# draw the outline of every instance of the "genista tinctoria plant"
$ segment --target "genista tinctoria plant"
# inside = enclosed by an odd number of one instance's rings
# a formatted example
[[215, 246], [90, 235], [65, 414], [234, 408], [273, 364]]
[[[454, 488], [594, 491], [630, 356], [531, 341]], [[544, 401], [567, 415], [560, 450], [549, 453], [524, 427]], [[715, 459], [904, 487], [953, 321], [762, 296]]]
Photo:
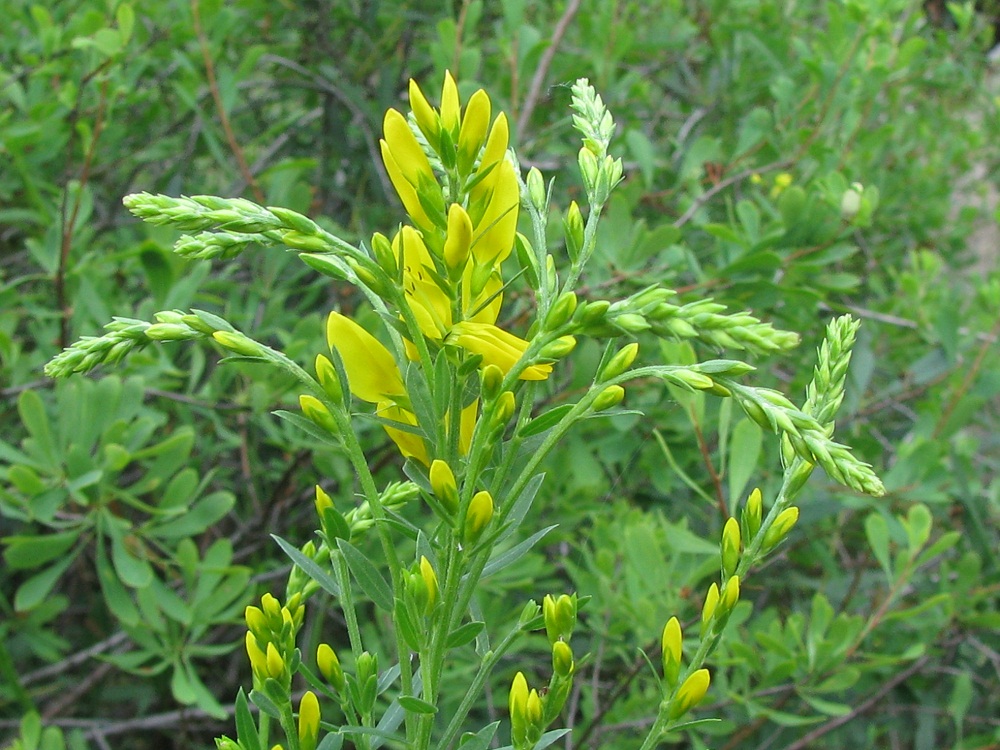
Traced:
[[[376, 233], [368, 245], [350, 245], [296, 212], [237, 199], [131, 194], [124, 203], [139, 218], [188, 232], [174, 247], [181, 256], [227, 260], [252, 245], [290, 249], [315, 271], [358, 289], [379, 316], [379, 331], [370, 331], [337, 310], [327, 316], [327, 350], [316, 355], [312, 372], [214, 315], [201, 310], [159, 312], [153, 322], [116, 318], [101, 337], [84, 338], [56, 357], [46, 369], [53, 377], [88, 371], [156, 341], [212, 340], [238, 359], [268, 363], [294, 376], [301, 387], [300, 411], [278, 413], [325, 443], [335, 441], [354, 466], [360, 499], [354, 508], [340, 507], [317, 485], [318, 537], [300, 548], [276, 539], [294, 563], [282, 602], [270, 595], [246, 610], [246, 648], [252, 670], [252, 689], [236, 699], [236, 737], [217, 740], [222, 750], [337, 750], [346, 741], [366, 750], [387, 744], [418, 750], [491, 747], [500, 722], [469, 727], [468, 714], [482, 699], [491, 672], [524, 633], [544, 628], [552, 653], [549, 684], [531, 686], [520, 670], [507, 695], [510, 745], [516, 750], [550, 744], [567, 730], [552, 730], [571, 690], [578, 658], [571, 647], [579, 600], [575, 594], [551, 594], [525, 605], [513, 632], [495, 633], [476, 617], [472, 599], [482, 579], [520, 557], [549, 530], [520, 531], [542, 479], [540, 465], [575, 424], [598, 413], [616, 414], [631, 380], [654, 380], [735, 400], [752, 420], [781, 439], [784, 483], [773, 499], [753, 490], [738, 516], [726, 521], [720, 542], [719, 577], [705, 595], [700, 621], [686, 630], [675, 616], [663, 627], [659, 707], [641, 750], [655, 747], [667, 733], [689, 723], [690, 711], [706, 696], [711, 679], [706, 663], [740, 597], [740, 584], [752, 567], [782, 542], [797, 521], [796, 497], [817, 464], [835, 481], [860, 492], [881, 495], [883, 487], [871, 468], [832, 438], [857, 325], [846, 316], [830, 323], [804, 404], [742, 381], [754, 368], [738, 360], [716, 359], [686, 366], [642, 361], [634, 335], [641, 332], [754, 354], [780, 352], [797, 344], [797, 335], [775, 329], [746, 313], [729, 314], [709, 299], [681, 305], [672, 290], [654, 285], [622, 300], [580, 299], [575, 291], [594, 248], [601, 211], [622, 175], [622, 161], [608, 154], [615, 121], [586, 79], [572, 86], [573, 121], [584, 140], [578, 158], [587, 198], [586, 210], [572, 202], [563, 213], [564, 248], [551, 252], [547, 246], [550, 194], [537, 168], [523, 175], [509, 141], [507, 119], [480, 89], [462, 107], [455, 81], [447, 74], [437, 110], [411, 81], [409, 115], [388, 110], [380, 154], [407, 215], [391, 236]], [[537, 415], [534, 407], [581, 335], [606, 343], [587, 392]], [[351, 654], [344, 660], [328, 643], [304, 655], [295, 641], [311, 597], [320, 590], [331, 594], [347, 625]], [[360, 420], [376, 421], [401, 453], [406, 480], [378, 487], [354, 427]], [[368, 599], [385, 613], [394, 654], [378, 658], [362, 635], [357, 608]], [[531, 289], [530, 319], [516, 326], [504, 323], [505, 292], [514, 279]], [[478, 667], [471, 681], [446, 681], [449, 653], [477, 642]], [[382, 559], [367, 558], [354, 542], [373, 532], [381, 543]], [[445, 695], [453, 712], [439, 713]]]

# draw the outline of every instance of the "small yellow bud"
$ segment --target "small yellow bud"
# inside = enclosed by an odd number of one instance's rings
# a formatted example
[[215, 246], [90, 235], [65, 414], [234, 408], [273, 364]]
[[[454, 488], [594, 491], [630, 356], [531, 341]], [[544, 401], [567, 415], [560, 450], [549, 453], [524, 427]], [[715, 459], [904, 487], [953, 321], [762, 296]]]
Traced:
[[252, 632], [248, 631], [245, 638], [245, 643], [248, 656], [254, 674], [259, 680], [263, 681], [268, 675], [268, 668], [266, 655], [260, 647], [256, 638]]
[[457, 163], [459, 171], [462, 175], [466, 175], [471, 171], [476, 157], [483, 146], [489, 125], [491, 110], [491, 102], [488, 95], [481, 88], [473, 94], [467, 103], [465, 112], [462, 120], [458, 141], [458, 159]]
[[446, 70], [442, 93], [440, 116], [442, 126], [450, 132], [457, 139], [459, 133], [460, 119], [460, 101], [456, 83], [450, 72]]
[[585, 234], [585, 228], [583, 218], [579, 207], [575, 201], [572, 201], [568, 209], [564, 222], [564, 231], [568, 257], [575, 262], [583, 249]]
[[346, 684], [343, 671], [338, 658], [332, 647], [325, 643], [321, 643], [318, 647], [316, 656], [317, 666], [320, 672], [329, 684], [338, 692], [342, 692]]
[[245, 619], [248, 628], [252, 634], [265, 638], [269, 630], [267, 619], [262, 610], [253, 606], [247, 606], [245, 610]]
[[721, 614], [728, 617], [732, 611], [739, 599], [740, 591], [740, 580], [738, 576], [733, 575], [729, 579], [721, 596], [719, 609]]
[[760, 528], [762, 520], [762, 496], [759, 488], [755, 488], [750, 494], [745, 506], [743, 513], [743, 518], [747, 533], [748, 542], [755, 538]]
[[799, 511], [797, 507], [793, 506], [782, 511], [775, 519], [773, 523], [766, 533], [762, 547], [762, 552], [767, 552], [771, 550], [784, 539], [798, 520]]
[[466, 544], [475, 544], [494, 515], [494, 501], [489, 491], [480, 491], [474, 495], [471, 500], [467, 511], [463, 538]]
[[671, 617], [664, 628], [662, 636], [662, 662], [665, 682], [671, 688], [677, 683], [681, 662], [682, 652], [682, 632], [678, 617]]
[[318, 380], [323, 389], [334, 403], [339, 405], [343, 403], [343, 393], [340, 381], [335, 368], [331, 360], [322, 354], [316, 356], [315, 365]]
[[678, 691], [672, 703], [669, 713], [669, 718], [674, 720], [682, 716], [699, 703], [704, 698], [710, 683], [710, 676], [707, 669], [699, 669], [687, 678]]
[[285, 672], [285, 663], [280, 653], [275, 646], [273, 642], [269, 642], [267, 646], [266, 655], [267, 672], [269, 676], [279, 681]]
[[420, 573], [426, 586], [427, 594], [427, 601], [425, 614], [430, 615], [436, 604], [438, 596], [438, 582], [437, 577], [431, 564], [425, 556], [421, 556], [420, 563]]
[[542, 721], [543, 713], [543, 708], [540, 696], [536, 690], [532, 689], [529, 693], [525, 707], [525, 713], [526, 719], [530, 727], [535, 729], [539, 729]]
[[716, 611], [720, 597], [719, 586], [713, 582], [708, 591], [703, 607], [701, 621], [701, 634], [703, 637], [709, 628]]
[[437, 143], [441, 126], [439, 116], [430, 105], [416, 82], [411, 79], [409, 83], [409, 99], [410, 107], [419, 128], [433, 148], [437, 149]]
[[470, 254], [473, 229], [472, 222], [467, 212], [458, 203], [453, 203], [449, 208], [447, 234], [443, 251], [444, 259], [453, 280], [460, 278]]
[[498, 399], [496, 419], [498, 425], [503, 425], [507, 423], [513, 415], [516, 405], [514, 393], [511, 391], [505, 391]]
[[624, 387], [617, 385], [610, 385], [603, 389], [595, 399], [592, 407], [595, 412], [599, 412], [613, 407], [617, 405], [623, 400], [625, 393]]
[[627, 371], [634, 361], [637, 355], [639, 348], [639, 344], [634, 342], [625, 346], [611, 357], [599, 374], [598, 379], [599, 382], [611, 379], [620, 375]]
[[276, 628], [280, 622], [281, 616], [280, 612], [281, 606], [277, 599], [269, 593], [265, 593], [261, 598], [262, 609]]
[[504, 376], [503, 371], [496, 365], [492, 364], [488, 364], [481, 370], [482, 386], [482, 394], [484, 399], [490, 399], [496, 395], [502, 383]]
[[317, 745], [320, 721], [320, 709], [318, 699], [312, 691], [306, 691], [302, 696], [299, 707], [298, 732], [299, 746], [300, 750], [315, 750]]
[[332, 415], [325, 405], [312, 395], [304, 394], [299, 397], [300, 406], [304, 415], [318, 426], [331, 433], [337, 434], [337, 428], [336, 423]]
[[724, 576], [732, 576], [738, 566], [741, 548], [741, 535], [739, 523], [736, 519], [731, 517], [727, 520], [722, 534], [721, 549], [722, 568]]
[[557, 641], [552, 647], [553, 670], [556, 675], [564, 678], [572, 675], [574, 668], [574, 660], [572, 651], [568, 643], [564, 641]]
[[318, 485], [315, 486], [315, 506], [318, 516], [322, 518], [326, 509], [335, 507], [328, 494]]
[[458, 511], [459, 499], [456, 480], [453, 472], [448, 463], [440, 459], [435, 459], [431, 464], [429, 472], [430, 483], [435, 496], [448, 513], [453, 515]]
[[684, 368], [680, 368], [670, 372], [670, 379], [675, 382], [695, 390], [706, 390], [712, 388], [714, 385], [712, 378], [702, 373]]
[[575, 626], [577, 617], [577, 596], [563, 594], [558, 597], [546, 595], [543, 600], [543, 613], [547, 637], [552, 645], [560, 641], [570, 641]]
[[528, 724], [526, 708], [529, 696], [529, 690], [523, 672], [518, 672], [513, 680], [509, 693], [509, 712], [512, 729], [512, 738], [515, 749], [522, 746], [526, 740]]

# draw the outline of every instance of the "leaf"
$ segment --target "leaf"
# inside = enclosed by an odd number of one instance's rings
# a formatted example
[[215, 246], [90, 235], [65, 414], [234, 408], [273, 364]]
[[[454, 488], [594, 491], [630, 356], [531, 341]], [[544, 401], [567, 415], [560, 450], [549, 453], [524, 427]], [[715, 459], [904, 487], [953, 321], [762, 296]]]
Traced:
[[154, 536], [165, 539], [176, 539], [196, 535], [201, 533], [225, 516], [232, 508], [235, 503], [235, 497], [232, 493], [224, 491], [215, 492], [196, 502], [189, 510], [178, 517], [155, 526], [151, 532]]
[[314, 561], [306, 556], [302, 552], [280, 537], [272, 534], [272, 537], [287, 555], [323, 589], [336, 598], [340, 598], [340, 591], [339, 587], [332, 577], [327, 573]]
[[446, 648], [451, 649], [460, 647], [474, 640], [485, 627], [485, 623], [481, 621], [475, 621], [464, 624], [450, 633], [446, 641]]
[[33, 439], [33, 443], [42, 453], [41, 457], [47, 461], [50, 468], [55, 468], [58, 463], [58, 454], [51, 430], [48, 416], [41, 398], [35, 391], [25, 390], [18, 399], [18, 410], [23, 424]]
[[491, 575], [507, 567], [525, 555], [540, 540], [558, 525], [550, 525], [537, 532], [527, 539], [490, 560], [483, 570], [482, 575], [484, 577]]
[[909, 557], [914, 559], [929, 539], [933, 523], [931, 514], [927, 506], [921, 503], [916, 503], [910, 507], [903, 525], [907, 534], [909, 545]]
[[245, 750], [262, 750], [256, 724], [249, 710], [247, 698], [244, 690], [240, 686], [235, 703], [235, 716], [237, 731], [237, 737], [240, 744]]
[[502, 541], [512, 534], [519, 527], [530, 508], [545, 478], [545, 473], [539, 473], [530, 479], [515, 501], [508, 516], [508, 522], [505, 529], [497, 538], [497, 542]]
[[139, 622], [139, 614], [137, 608], [116, 574], [107, 556], [104, 543], [102, 538], [98, 545], [95, 563], [99, 581], [107, 604], [110, 610], [124, 625], [133, 626]]
[[284, 410], [276, 410], [271, 413], [284, 420], [289, 422], [308, 434], [325, 444], [333, 446], [340, 447], [339, 441], [331, 434], [300, 414], [295, 413]]
[[266, 695], [262, 692], [254, 689], [249, 694], [250, 701], [254, 703], [261, 711], [272, 718], [280, 720], [281, 716], [281, 712], [278, 706]]
[[402, 695], [397, 698], [399, 705], [409, 712], [420, 714], [435, 714], [439, 710], [434, 705], [413, 696]]
[[344, 740], [344, 734], [332, 732], [326, 735], [316, 748], [316, 750], [341, 750]]
[[348, 542], [342, 539], [338, 539], [337, 544], [360, 587], [379, 608], [391, 613], [393, 609], [393, 598], [391, 589], [373, 563], [362, 553]]
[[865, 529], [866, 537], [874, 555], [888, 578], [891, 580], [893, 576], [890, 558], [888, 526], [884, 518], [876, 512], [872, 512], [865, 520]]
[[79, 537], [80, 530], [73, 530], [60, 533], [37, 536], [17, 536], [7, 537], [2, 540], [6, 547], [3, 554], [4, 559], [11, 570], [18, 570], [39, 567], [56, 558], [64, 555]]
[[48, 596], [60, 577], [75, 559], [77, 555], [67, 556], [67, 557], [43, 571], [33, 576], [19, 586], [14, 599], [14, 607], [16, 612], [25, 612], [35, 607]]
[[542, 414], [526, 423], [518, 432], [519, 438], [527, 438], [538, 435], [550, 429], [560, 422], [564, 416], [574, 408], [575, 404], [562, 404]]

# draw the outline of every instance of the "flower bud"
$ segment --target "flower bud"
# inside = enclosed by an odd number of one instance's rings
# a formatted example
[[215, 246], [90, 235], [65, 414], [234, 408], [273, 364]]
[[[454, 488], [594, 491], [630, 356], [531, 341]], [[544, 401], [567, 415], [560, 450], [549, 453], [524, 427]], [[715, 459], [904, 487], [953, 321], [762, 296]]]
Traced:
[[560, 640], [552, 645], [553, 671], [558, 677], [565, 678], [571, 676], [574, 670], [574, 660], [572, 651], [568, 643]]
[[262, 609], [266, 614], [273, 629], [280, 627], [281, 613], [281, 606], [277, 599], [269, 593], [265, 593], [261, 598]]
[[709, 628], [716, 611], [720, 597], [719, 586], [713, 582], [708, 590], [702, 611], [700, 635], [704, 637]]
[[494, 513], [494, 501], [489, 491], [480, 491], [474, 495], [470, 502], [466, 516], [463, 537], [464, 542], [468, 545], [475, 544], [481, 536], [484, 530], [491, 520]]
[[459, 499], [456, 480], [451, 468], [446, 462], [440, 459], [436, 459], [432, 462], [429, 472], [429, 479], [435, 496], [447, 512], [453, 515], [458, 511]]
[[299, 703], [298, 732], [299, 746], [300, 750], [315, 750], [317, 746], [320, 721], [320, 710], [317, 696], [311, 691], [306, 690]]
[[741, 546], [740, 526], [737, 520], [731, 517], [727, 520], [722, 534], [721, 549], [722, 568], [724, 576], [732, 576], [735, 572], [739, 561]]
[[669, 713], [669, 718], [674, 721], [682, 716], [699, 703], [704, 698], [710, 683], [710, 676], [707, 669], [699, 669], [687, 678], [678, 691], [672, 703]]
[[285, 672], [285, 664], [283, 658], [273, 642], [267, 643], [266, 657], [267, 675], [276, 680], [280, 681]]
[[542, 731], [544, 709], [541, 699], [536, 689], [532, 689], [529, 693], [525, 706], [525, 714], [527, 725], [527, 739], [529, 745], [534, 746], [540, 738]]
[[740, 590], [740, 581], [738, 576], [734, 575], [729, 578], [720, 599], [719, 610], [721, 616], [728, 617], [739, 600]]
[[243, 746], [236, 742], [226, 736], [220, 738], [216, 738], [216, 746], [217, 750], [244, 750]]
[[578, 156], [578, 162], [588, 195], [594, 193], [596, 189], [600, 170], [596, 156], [588, 148], [584, 147], [580, 149]]
[[293, 230], [287, 230], [282, 234], [281, 241], [286, 247], [307, 252], [322, 252], [330, 250], [330, 244], [324, 237], [311, 234], [306, 234]]
[[587, 303], [579, 308], [580, 316], [580, 323], [586, 326], [591, 326], [604, 323], [611, 303], [607, 300], [594, 300]]
[[467, 212], [458, 203], [453, 203], [449, 208], [447, 233], [443, 253], [446, 266], [453, 281], [460, 278], [468, 260], [470, 253], [473, 230], [472, 222]]
[[541, 214], [545, 214], [547, 207], [547, 200], [544, 179], [540, 171], [536, 168], [532, 166], [527, 175], [526, 182], [529, 200], [534, 208]]
[[331, 360], [322, 354], [316, 356], [315, 364], [315, 368], [317, 375], [317, 379], [324, 390], [333, 402], [338, 405], [343, 405], [343, 392], [338, 374]]
[[567, 253], [571, 261], [576, 261], [579, 257], [583, 249], [585, 234], [585, 228], [583, 218], [578, 204], [573, 200], [570, 204], [563, 222]]
[[490, 400], [496, 396], [502, 383], [504, 376], [503, 372], [497, 365], [489, 364], [482, 369], [481, 374], [482, 384], [481, 386], [483, 399]]
[[635, 313], [624, 313], [613, 317], [613, 324], [626, 333], [639, 333], [648, 330], [651, 326], [642, 315]]
[[639, 344], [634, 342], [627, 345], [613, 355], [607, 362], [598, 375], [598, 382], [609, 380], [622, 374], [632, 365], [637, 355], [639, 348]]
[[595, 399], [592, 407], [595, 412], [600, 412], [618, 405], [623, 400], [625, 393], [625, 389], [619, 385], [611, 385], [604, 388]]
[[746, 531], [748, 543], [755, 538], [760, 528], [762, 520], [762, 496], [759, 488], [755, 488], [750, 494], [745, 506], [743, 513], [743, 521]]
[[528, 725], [527, 714], [527, 704], [529, 692], [526, 680], [522, 672], [518, 672], [514, 678], [509, 693], [508, 705], [512, 731], [512, 739], [515, 750], [524, 746], [526, 742]]
[[212, 335], [215, 341], [227, 349], [237, 354], [252, 357], [257, 357], [262, 356], [264, 349], [258, 342], [252, 340], [243, 334], [238, 332], [222, 331], [215, 331]]
[[505, 391], [498, 399], [496, 418], [497, 425], [506, 425], [513, 415], [516, 405], [515, 397], [513, 391]]
[[662, 647], [662, 663], [665, 683], [671, 688], [676, 684], [680, 670], [683, 644], [681, 627], [677, 617], [671, 617], [664, 627], [661, 643]]
[[308, 394], [304, 394], [299, 397], [300, 406], [304, 415], [313, 422], [328, 432], [335, 434], [337, 433], [337, 425], [332, 415], [325, 405], [316, 398]]
[[575, 293], [571, 291], [567, 291], [561, 295], [555, 302], [547, 315], [544, 328], [550, 331], [554, 331], [569, 322], [573, 315], [577, 307], [577, 297]]
[[245, 637], [245, 644], [252, 671], [257, 680], [261, 682], [268, 677], [268, 669], [266, 653], [262, 650], [256, 638], [252, 632], [248, 631]]
[[762, 552], [769, 552], [784, 539], [798, 520], [799, 511], [797, 507], [793, 506], [782, 511], [775, 519], [770, 528], [766, 532], [762, 546]]
[[162, 322], [149, 325], [144, 332], [145, 336], [150, 339], [156, 341], [176, 341], [187, 340], [192, 337], [190, 329], [184, 325]]
[[344, 674], [338, 658], [332, 647], [325, 643], [321, 643], [318, 647], [316, 657], [317, 667], [324, 678], [336, 692], [341, 693], [344, 689], [346, 682]]
[[539, 357], [546, 359], [560, 359], [572, 352], [576, 345], [576, 340], [574, 336], [568, 335], [554, 340], [543, 346], [539, 353]]
[[363, 651], [358, 657], [355, 666], [356, 677], [359, 684], [364, 685], [370, 678], [377, 678], [378, 670], [378, 661], [376, 656], [367, 651]]
[[419, 128], [431, 146], [437, 151], [441, 125], [439, 115], [430, 105], [416, 82], [412, 78], [409, 83], [409, 104], [415, 120]]
[[546, 632], [549, 642], [553, 645], [559, 641], [570, 641], [575, 626], [577, 617], [577, 596], [573, 595], [562, 594], [557, 598], [547, 594], [543, 600], [543, 613]]
[[376, 233], [372, 236], [371, 245], [373, 253], [378, 264], [386, 273], [391, 278], [397, 278], [398, 269], [396, 257], [389, 239], [380, 233]]
[[430, 615], [436, 605], [438, 596], [438, 579], [430, 562], [425, 556], [421, 556], [420, 563], [420, 574], [426, 587], [427, 593], [427, 600], [425, 614]]
[[710, 388], [715, 384], [712, 378], [702, 373], [685, 368], [681, 368], [670, 371], [668, 378], [676, 383], [694, 390], [706, 390]]
[[841, 218], [846, 222], [850, 222], [857, 216], [860, 211], [862, 202], [862, 187], [859, 183], [855, 183], [844, 192], [841, 199], [840, 210]]
[[262, 610], [254, 606], [247, 606], [245, 609], [245, 620], [249, 631], [262, 640], [266, 639], [270, 629], [268, 625], [267, 619]]

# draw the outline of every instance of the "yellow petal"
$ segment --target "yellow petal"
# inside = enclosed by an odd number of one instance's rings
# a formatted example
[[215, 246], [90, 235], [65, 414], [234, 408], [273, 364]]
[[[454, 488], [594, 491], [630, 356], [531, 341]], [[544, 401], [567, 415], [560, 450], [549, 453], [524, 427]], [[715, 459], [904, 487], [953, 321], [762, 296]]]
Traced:
[[442, 126], [455, 137], [459, 134], [460, 114], [460, 102], [456, 83], [450, 72], [446, 70], [442, 94], [440, 113]]
[[392, 155], [406, 180], [414, 187], [420, 186], [421, 177], [434, 179], [433, 171], [424, 152], [403, 115], [394, 109], [388, 109], [384, 119], [384, 139], [387, 144]]
[[462, 410], [460, 425], [459, 450], [462, 455], [468, 454], [477, 420], [479, 402], [478, 398]]
[[434, 225], [421, 205], [415, 188], [406, 180], [386, 141], [382, 140], [380, 146], [384, 164], [388, 175], [406, 211], [415, 224], [423, 229], [430, 230]]
[[488, 206], [482, 219], [477, 224], [473, 239], [472, 250], [477, 262], [481, 264], [498, 265], [508, 257], [513, 249], [518, 217], [520, 196], [517, 178], [513, 165], [505, 159], [497, 168], [497, 182]]
[[[411, 432], [384, 425], [383, 426], [386, 432], [396, 445], [404, 457], [416, 459], [425, 465], [429, 465], [429, 457], [423, 438]], [[386, 419], [408, 425], [417, 426], [417, 420], [414, 414], [401, 408], [391, 401], [384, 401], [377, 405], [376, 414]]]
[[424, 336], [437, 341], [442, 339], [452, 324], [450, 299], [437, 283], [431, 275], [434, 270], [433, 260], [419, 232], [408, 226], [404, 226], [394, 238], [392, 244], [397, 262], [403, 270], [403, 283], [405, 296]]
[[[469, 321], [464, 321], [454, 326], [448, 340], [473, 353], [482, 355], [484, 364], [494, 364], [506, 374], [522, 357], [528, 346], [528, 342], [494, 325]], [[523, 380], [545, 380], [551, 372], [551, 365], [543, 364], [528, 367], [519, 377]]]
[[439, 138], [440, 122], [439, 116], [430, 105], [416, 82], [411, 79], [409, 83], [409, 96], [410, 106], [415, 119], [423, 134], [432, 143]]
[[450, 270], [459, 270], [465, 267], [466, 262], [469, 256], [473, 230], [472, 223], [467, 212], [458, 203], [454, 203], [449, 207], [447, 236], [444, 244], [443, 255], [445, 262]]
[[385, 346], [353, 320], [336, 312], [331, 312], [327, 322], [327, 339], [329, 347], [338, 351], [347, 374], [350, 390], [357, 398], [372, 403], [406, 394], [402, 378], [393, 356]]
[[475, 266], [471, 264], [466, 268], [462, 284], [463, 312], [467, 320], [482, 323], [494, 324], [498, 318], [502, 303], [503, 296], [501, 292], [503, 285], [503, 280], [498, 272], [492, 273], [481, 291], [477, 294], [473, 295], [473, 282], [472, 278]]
[[495, 120], [489, 134], [479, 167], [476, 173], [477, 177], [485, 174], [481, 181], [474, 186], [471, 192], [471, 201], [476, 202], [493, 190], [497, 177], [497, 172], [495, 168], [500, 161], [504, 159], [508, 147], [509, 137], [508, 123], [505, 114], [501, 111]]

